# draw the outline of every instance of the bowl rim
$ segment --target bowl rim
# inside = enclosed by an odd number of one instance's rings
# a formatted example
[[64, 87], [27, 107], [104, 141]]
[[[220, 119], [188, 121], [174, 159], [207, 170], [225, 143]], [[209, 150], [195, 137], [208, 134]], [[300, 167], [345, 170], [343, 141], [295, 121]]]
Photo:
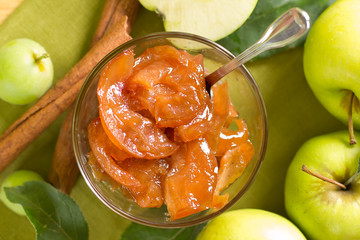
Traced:
[[197, 225], [208, 221], [226, 211], [238, 201], [250, 187], [258, 173], [264, 159], [267, 146], [268, 136], [268, 128], [266, 108], [259, 88], [254, 78], [244, 65], [238, 67], [249, 83], [253, 91], [258, 104], [261, 115], [263, 126], [259, 126], [263, 129], [263, 140], [261, 143], [259, 151], [259, 158], [255, 166], [248, 179], [240, 191], [222, 208], [209, 214], [196, 219], [190, 220], [186, 222], [182, 222], [170, 221], [164, 224], [164, 223], [153, 222], [136, 217], [123, 211], [110, 202], [98, 191], [96, 186], [90, 179], [84, 165], [79, 156], [79, 145], [76, 136], [78, 120], [77, 114], [80, 110], [81, 101], [84, 97], [86, 91], [95, 75], [115, 56], [124, 50], [130, 48], [130, 47], [146, 40], [151, 40], [171, 38], [178, 38], [192, 40], [214, 48], [230, 60], [235, 57], [232, 53], [218, 43], [201, 36], [189, 33], [179, 32], [156, 32], [144, 36], [132, 39], [122, 44], [115, 48], [103, 57], [95, 66], [87, 76], [81, 88], [78, 96], [76, 100], [72, 123], [72, 143], [76, 161], [82, 176], [88, 186], [101, 202], [114, 212], [128, 220], [148, 226], [160, 228], [179, 228]]

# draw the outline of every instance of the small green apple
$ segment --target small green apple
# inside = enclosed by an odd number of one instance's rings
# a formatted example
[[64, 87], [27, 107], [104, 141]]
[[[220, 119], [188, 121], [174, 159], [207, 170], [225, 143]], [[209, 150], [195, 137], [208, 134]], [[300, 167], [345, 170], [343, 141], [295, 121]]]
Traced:
[[13, 203], [8, 200], [5, 193], [4, 188], [9, 187], [13, 187], [21, 185], [29, 181], [44, 181], [44, 179], [38, 174], [32, 171], [26, 170], [18, 170], [13, 173], [6, 178], [2, 184], [0, 190], [0, 200], [10, 209], [16, 213], [20, 215], [26, 215], [23, 208], [21, 204]]
[[9, 42], [0, 47], [0, 98], [10, 103], [17, 104], [27, 104], [33, 102], [46, 92], [52, 84], [53, 78], [53, 64], [46, 50], [38, 43], [29, 39], [22, 38], [20, 39], [16, 39]]
[[304, 240], [306, 239], [299, 229], [295, 225], [285, 218], [274, 213], [258, 209], [240, 209], [226, 212], [210, 221], [200, 233], [197, 238], [197, 240], [224, 240], [222, 239], [241, 240], [245, 239], [248, 240]]
[[360, 127], [360, 113], [359, 108], [360, 86], [360, 6], [359, 0], [338, 0], [321, 14], [312, 27], [306, 40], [304, 48], [304, 72], [309, 85], [317, 98], [330, 113], [345, 123], [349, 122], [349, 126], [353, 124], [358, 130]]
[[208, 38], [214, 41], [223, 38], [231, 33], [241, 26], [250, 15], [254, 9], [257, 3], [257, 0], [170, 0], [140, 0], [140, 3], [146, 8], [151, 11], [155, 11], [163, 17], [164, 21], [164, 27], [166, 31], [176, 31], [192, 33]]
[[[349, 240], [356, 239], [360, 239], [360, 178], [357, 173], [359, 168], [360, 148], [359, 144], [351, 145], [348, 142], [348, 133], [345, 131], [341, 131], [316, 137], [309, 140], [301, 146], [290, 165], [287, 172], [285, 184], [285, 207], [289, 216], [309, 238], [314, 239], [338, 240], [343, 239]], [[321, 180], [302, 171], [302, 165], [306, 165], [309, 169], [317, 174], [345, 185], [345, 190], [334, 184]], [[355, 136], [360, 140], [360, 134], [355, 132]]]

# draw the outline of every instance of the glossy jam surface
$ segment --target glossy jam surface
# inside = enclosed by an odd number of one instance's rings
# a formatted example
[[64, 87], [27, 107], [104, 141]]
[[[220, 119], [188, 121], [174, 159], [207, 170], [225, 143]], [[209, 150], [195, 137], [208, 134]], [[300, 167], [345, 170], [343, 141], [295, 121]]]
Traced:
[[[228, 195], [222, 192], [241, 175], [254, 155], [254, 149], [250, 141], [246, 124], [238, 115], [230, 100], [227, 82], [219, 83], [213, 86], [210, 94], [206, 91], [203, 61], [202, 55], [194, 56], [185, 51], [169, 46], [159, 46], [148, 49], [136, 58], [131, 50], [124, 51], [106, 65], [99, 80], [97, 92], [99, 103], [99, 116], [88, 125], [88, 135], [90, 146], [92, 151], [89, 156], [89, 164], [98, 180], [109, 179], [128, 197], [142, 207], [159, 207], [166, 204], [171, 220], [179, 219], [210, 208], [221, 209], [228, 201]], [[228, 129], [230, 125], [237, 126], [237, 130]]]

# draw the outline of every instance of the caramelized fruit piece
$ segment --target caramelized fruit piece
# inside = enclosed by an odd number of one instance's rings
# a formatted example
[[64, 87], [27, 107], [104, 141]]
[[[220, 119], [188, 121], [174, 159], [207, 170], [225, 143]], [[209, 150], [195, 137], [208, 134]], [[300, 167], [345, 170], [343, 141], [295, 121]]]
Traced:
[[129, 187], [127, 189], [129, 193], [134, 200], [139, 206], [144, 208], [149, 207], [161, 207], [164, 201], [163, 193], [162, 184], [167, 173], [168, 173], [169, 165], [168, 161], [164, 159], [150, 160], [136, 159], [127, 159], [119, 163], [119, 166], [137, 179], [140, 183], [142, 187], [141, 189], [137, 188]]
[[[125, 89], [130, 99], [129, 104], [130, 108], [135, 111], [148, 110], [154, 117], [156, 99], [155, 92], [154, 88], [163, 77], [164, 79], [168, 73], [172, 71], [172, 66], [166, 61], [161, 59], [155, 62], [148, 62], [145, 66], [142, 64], [135, 68], [132, 75], [126, 82]], [[140, 66], [144, 67], [146, 68], [140, 68]]]
[[87, 164], [90, 166], [92, 173], [94, 177], [97, 181], [105, 181], [110, 184], [110, 186], [113, 191], [117, 190], [122, 187], [122, 186], [106, 173], [101, 167], [98, 161], [92, 152], [89, 152], [87, 156], [88, 160]]
[[219, 210], [220, 209], [225, 206], [228, 202], [229, 194], [227, 193], [223, 195], [220, 195], [220, 193], [214, 192], [213, 200], [212, 204], [212, 208]]
[[230, 117], [237, 116], [236, 111], [230, 101], [230, 97], [228, 93], [228, 86], [226, 81], [224, 82], [220, 82], [211, 87], [211, 103], [207, 102], [206, 106], [207, 106], [202, 115], [200, 115], [196, 118], [192, 120], [192, 122], [186, 125], [181, 126], [175, 129], [175, 135], [177, 140], [186, 142], [196, 139], [205, 134], [208, 141], [212, 149], [216, 150], [218, 140], [217, 139], [219, 135], [221, 129], [227, 120], [228, 121], [229, 114], [233, 115]]
[[[96, 177], [100, 179], [107, 179], [107, 175], [126, 188], [137, 204], [142, 207], [160, 207], [163, 203], [163, 192], [161, 184], [167, 172], [169, 165], [167, 161], [163, 159], [153, 160], [147, 160], [130, 158], [119, 161], [114, 160], [117, 158], [120, 159], [119, 154], [123, 154], [108, 138], [103, 129], [99, 117], [90, 123], [89, 128], [89, 140], [93, 152], [89, 156], [89, 163], [91, 166]], [[107, 174], [105, 175], [99, 170], [99, 166]], [[94, 162], [94, 158], [96, 158], [96, 163]]]
[[204, 138], [199, 139], [182, 145], [179, 150], [172, 155], [171, 160], [171, 168], [165, 180], [164, 186], [165, 194], [165, 200], [171, 220], [179, 219], [212, 207], [213, 193], [216, 185], [217, 161]]
[[122, 185], [128, 187], [134, 187], [136, 188], [141, 187], [141, 183], [130, 174], [120, 167], [118, 165], [112, 156], [122, 156], [118, 158], [122, 158], [123, 154], [109, 139], [104, 131], [99, 118], [96, 118], [89, 124], [88, 129], [88, 133], [89, 143], [93, 153], [102, 169], [117, 182]]
[[87, 156], [88, 161], [87, 162], [87, 163], [91, 168], [94, 178], [98, 181], [100, 181], [104, 180], [104, 176], [105, 172], [104, 171], [101, 167], [96, 158], [92, 152], [90, 152]]
[[220, 82], [211, 87], [211, 100], [213, 107], [214, 111], [214, 115], [218, 118], [221, 118], [217, 121], [221, 123], [218, 125], [223, 125], [223, 123], [228, 116], [229, 115], [230, 101], [230, 97], [228, 91], [228, 86], [227, 81], [224, 82]]
[[210, 104], [206, 104], [206, 105], [202, 113], [194, 118], [192, 120], [190, 123], [177, 127], [174, 132], [176, 141], [187, 142], [189, 142], [197, 139], [203, 135], [210, 130], [212, 126], [211, 125], [212, 113], [212, 108]]
[[165, 157], [170, 155], [179, 147], [168, 139], [161, 129], [158, 129], [155, 124], [149, 119], [144, 117], [140, 114], [128, 108], [128, 99], [124, 94], [123, 89], [126, 80], [131, 76], [134, 63], [133, 51], [128, 50], [119, 55], [110, 62], [105, 68], [100, 78], [97, 92], [100, 105], [99, 106], [100, 117], [106, 133], [114, 144], [119, 148], [138, 158], [145, 158], [152, 159]]
[[213, 116], [211, 120], [211, 128], [204, 136], [215, 154], [217, 150], [218, 146], [220, 132], [229, 114], [230, 98], [228, 91], [228, 86], [227, 82], [220, 82], [212, 86], [211, 91], [211, 101], [213, 108]]
[[186, 124], [196, 117], [202, 114], [208, 103], [207, 99], [209, 98], [205, 88], [205, 81], [203, 73], [202, 59], [201, 55], [195, 57], [184, 51], [179, 51], [170, 46], [158, 46], [147, 50], [135, 60], [135, 67], [132, 75], [126, 83], [126, 89], [133, 103], [131, 108], [136, 111], [144, 109], [148, 109], [155, 119], [158, 127], [172, 127], [172, 128]]
[[188, 53], [184, 51], [184, 55], [186, 56], [198, 65], [189, 65], [192, 71], [201, 73], [201, 81], [199, 86], [203, 95], [203, 106], [202, 110], [198, 112], [198, 115], [194, 118], [190, 122], [176, 128], [175, 129], [175, 139], [178, 141], [188, 142], [197, 139], [203, 135], [203, 134], [211, 129], [211, 125], [210, 122], [212, 118], [212, 114], [213, 108], [210, 101], [210, 97], [207, 91], [206, 92], [206, 87], [204, 75], [203, 60], [203, 56], [201, 55], [193, 56]]
[[220, 132], [218, 148], [216, 152], [216, 156], [221, 156], [225, 154], [228, 150], [235, 147], [248, 140], [249, 135], [247, 126], [244, 120], [242, 119], [237, 119], [235, 120], [237, 127], [238, 125], [238, 130], [236, 131], [231, 130], [227, 128], [222, 128], [221, 132]]
[[216, 187], [215, 194], [219, 194], [238, 178], [243, 172], [252, 158], [254, 154], [254, 148], [250, 141], [245, 141], [238, 146], [227, 151], [220, 161], [218, 177], [217, 178], [217, 183]]
[[237, 112], [235, 107], [234, 106], [230, 100], [229, 107], [229, 113], [224, 125], [224, 127], [227, 127], [236, 120], [239, 116]]

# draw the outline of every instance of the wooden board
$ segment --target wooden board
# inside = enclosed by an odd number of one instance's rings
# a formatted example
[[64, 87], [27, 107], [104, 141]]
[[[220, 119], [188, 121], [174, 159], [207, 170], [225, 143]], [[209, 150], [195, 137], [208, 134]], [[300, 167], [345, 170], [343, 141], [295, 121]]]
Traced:
[[20, 5], [20, 3], [24, 0], [0, 0], [0, 24], [7, 18], [16, 7]]

